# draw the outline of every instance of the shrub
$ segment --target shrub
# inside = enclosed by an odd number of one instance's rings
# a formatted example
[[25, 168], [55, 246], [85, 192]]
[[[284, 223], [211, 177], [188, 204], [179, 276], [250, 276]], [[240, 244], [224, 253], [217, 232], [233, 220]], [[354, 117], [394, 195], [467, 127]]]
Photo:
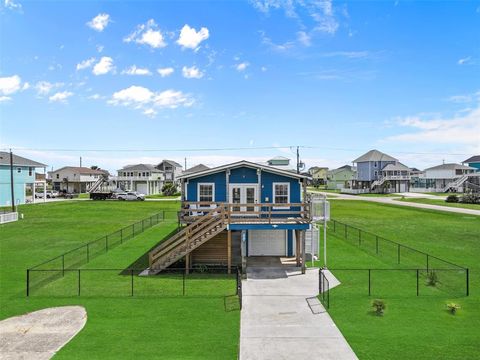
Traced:
[[386, 305], [384, 301], [380, 299], [376, 299], [372, 301], [372, 306], [374, 309], [375, 314], [378, 316], [383, 316], [384, 312], [386, 308]]
[[445, 201], [451, 203], [456, 203], [460, 200], [459, 199], [457, 195], [449, 195], [446, 199]]
[[436, 285], [438, 281], [438, 276], [436, 272], [435, 271], [431, 271], [427, 273], [427, 285], [430, 286], [436, 286]]
[[455, 303], [447, 303], [447, 305], [446, 305], [449, 312], [453, 315], [455, 315], [457, 311], [457, 310], [461, 308], [460, 305], [459, 305]]
[[168, 196], [172, 196], [176, 194], [177, 192], [177, 188], [175, 184], [173, 183], [167, 183], [162, 187], [162, 191], [163, 195]]
[[464, 195], [463, 195], [461, 199], [460, 200], [461, 203], [476, 204], [480, 204], [480, 194], [469, 193]]

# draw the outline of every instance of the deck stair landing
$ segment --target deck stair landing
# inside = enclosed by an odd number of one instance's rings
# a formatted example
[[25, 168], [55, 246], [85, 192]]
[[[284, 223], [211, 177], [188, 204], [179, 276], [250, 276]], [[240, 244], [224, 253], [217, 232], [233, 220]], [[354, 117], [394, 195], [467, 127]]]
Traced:
[[227, 228], [227, 218], [225, 209], [222, 207], [217, 211], [211, 212], [207, 215], [198, 217], [198, 219], [187, 226], [170, 238], [163, 242], [149, 253], [149, 274], [158, 273], [185, 256]]

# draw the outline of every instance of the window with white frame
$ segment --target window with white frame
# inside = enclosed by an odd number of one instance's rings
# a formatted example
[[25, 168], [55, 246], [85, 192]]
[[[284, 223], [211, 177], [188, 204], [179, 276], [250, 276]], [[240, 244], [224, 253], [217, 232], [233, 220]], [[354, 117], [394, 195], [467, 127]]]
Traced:
[[290, 183], [274, 183], [273, 186], [273, 203], [278, 204], [288, 204], [289, 202]]
[[212, 183], [199, 183], [198, 186], [198, 201], [201, 202], [214, 202], [214, 184]]

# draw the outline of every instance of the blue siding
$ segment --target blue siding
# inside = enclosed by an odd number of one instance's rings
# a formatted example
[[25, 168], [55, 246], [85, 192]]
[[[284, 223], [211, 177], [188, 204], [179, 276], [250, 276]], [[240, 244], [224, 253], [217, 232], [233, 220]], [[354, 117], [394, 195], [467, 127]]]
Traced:
[[[381, 176], [381, 171], [386, 165], [391, 164], [395, 164], [395, 161], [379, 161], [377, 162], [369, 161], [367, 162], [361, 162], [357, 163], [357, 179], [361, 181], [373, 181], [377, 179]], [[377, 175], [375, 175], [375, 171], [377, 171]], [[375, 162], [376, 164], [378, 166], [375, 166]]]
[[215, 202], [222, 202], [226, 201], [226, 174], [224, 171], [217, 173], [203, 176], [197, 178], [189, 179], [187, 186], [187, 201], [197, 201], [197, 183], [215, 183]]
[[230, 173], [229, 182], [232, 183], [258, 183], [257, 169], [248, 168], [246, 167], [239, 167], [241, 168], [236, 168], [231, 170]]
[[285, 176], [264, 171], [262, 171], [261, 176], [262, 188], [261, 195], [261, 199], [259, 199], [259, 202], [266, 203], [273, 203], [273, 182], [286, 182], [290, 183], [290, 196], [289, 203], [297, 203], [301, 202], [301, 186], [298, 179]]
[[[36, 169], [32, 168], [32, 175], [29, 175], [29, 167], [23, 166], [14, 166], [14, 170], [13, 174], [14, 178], [14, 198], [16, 204], [25, 204], [25, 190], [24, 185], [27, 184], [34, 183], [35, 179], [35, 170]], [[11, 204], [10, 166], [0, 165], [0, 206], [12, 205]], [[21, 168], [21, 173], [18, 172], [17, 168]]]

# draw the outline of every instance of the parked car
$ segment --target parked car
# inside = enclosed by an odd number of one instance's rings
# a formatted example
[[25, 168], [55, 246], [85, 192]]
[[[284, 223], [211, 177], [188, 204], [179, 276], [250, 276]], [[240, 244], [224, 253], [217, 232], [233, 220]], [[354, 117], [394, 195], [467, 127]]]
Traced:
[[69, 192], [65, 190], [61, 190], [58, 196], [62, 197], [66, 199], [73, 199], [74, 197], [78, 197], [78, 194], [72, 193]]
[[[49, 198], [55, 198], [59, 196], [59, 195], [58, 191], [54, 190], [47, 190], [46, 193], [46, 197]], [[36, 192], [35, 195], [36, 198], [43, 198], [44, 194], [43, 191], [39, 191], [41, 192]]]
[[118, 193], [116, 194], [116, 198], [119, 200], [128, 200], [132, 201], [133, 200], [138, 200], [142, 201], [145, 200], [145, 195], [137, 192], [124, 192], [122, 193]]

